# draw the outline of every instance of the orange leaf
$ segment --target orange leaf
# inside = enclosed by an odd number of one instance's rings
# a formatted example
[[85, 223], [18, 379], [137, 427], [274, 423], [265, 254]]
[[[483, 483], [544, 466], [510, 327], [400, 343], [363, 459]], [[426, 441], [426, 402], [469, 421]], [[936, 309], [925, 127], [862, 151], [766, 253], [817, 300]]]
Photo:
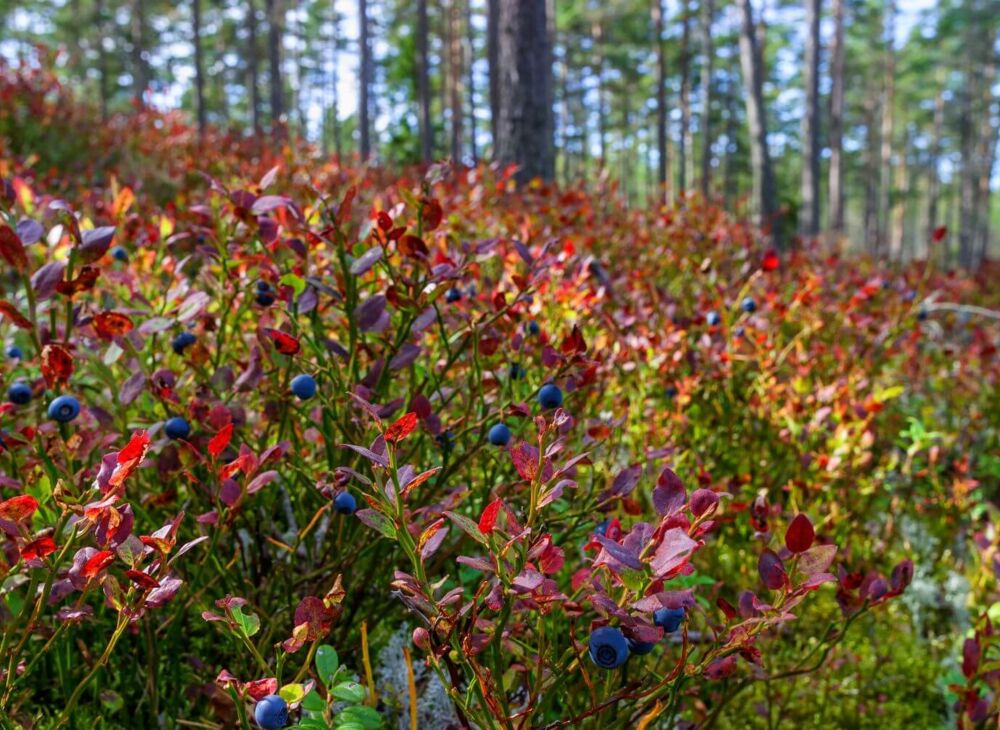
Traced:
[[30, 518], [37, 508], [38, 504], [37, 500], [32, 496], [28, 495], [19, 495], [0, 503], [0, 518], [15, 522], [20, 522]]
[[56, 551], [57, 547], [51, 536], [45, 536], [28, 543], [21, 551], [21, 557], [26, 561], [42, 558]]
[[418, 420], [416, 412], [409, 412], [391, 425], [387, 430], [385, 434], [385, 440], [389, 443], [397, 443], [402, 440], [414, 430]]
[[208, 450], [213, 458], [218, 458], [228, 445], [232, 436], [233, 428], [233, 424], [229, 423], [218, 432], [208, 443]]
[[105, 550], [94, 554], [84, 565], [81, 571], [81, 575], [85, 578], [89, 579], [94, 577], [114, 561], [115, 555], [113, 551]]
[[434, 475], [441, 470], [441, 467], [435, 467], [418, 475], [408, 482], [403, 488], [401, 492], [401, 496], [405, 497], [413, 490], [424, 483]]
[[498, 498], [488, 505], [483, 512], [480, 518], [478, 525], [480, 530], [483, 534], [487, 534], [491, 533], [503, 504], [502, 500]]
[[123, 314], [110, 311], [96, 314], [93, 319], [93, 326], [98, 335], [102, 338], [108, 340], [125, 335], [133, 329], [134, 325], [130, 318]]
[[72, 374], [74, 369], [73, 358], [69, 351], [61, 345], [47, 344], [43, 349], [41, 355], [41, 370], [47, 384], [51, 388], [60, 383], [66, 382]]

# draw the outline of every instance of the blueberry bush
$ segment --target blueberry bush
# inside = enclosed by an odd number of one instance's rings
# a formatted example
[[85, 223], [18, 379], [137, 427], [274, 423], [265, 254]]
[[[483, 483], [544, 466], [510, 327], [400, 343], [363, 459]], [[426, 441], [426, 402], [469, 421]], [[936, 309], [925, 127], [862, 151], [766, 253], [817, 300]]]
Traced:
[[778, 255], [744, 222], [694, 196], [679, 208], [627, 208], [611, 188], [517, 187], [509, 169], [435, 167], [400, 172], [339, 165], [302, 146], [211, 134], [202, 142], [180, 118], [150, 110], [104, 122], [39, 70], [0, 73], [0, 98], [25, 101], [0, 108], [0, 332], [4, 347], [0, 417], [0, 599], [0, 714], [4, 727], [378, 728], [983, 727], [996, 722], [1000, 679], [997, 500], [1000, 483], [1000, 330], [988, 266], [978, 281], [920, 262], [896, 270], [806, 246]]

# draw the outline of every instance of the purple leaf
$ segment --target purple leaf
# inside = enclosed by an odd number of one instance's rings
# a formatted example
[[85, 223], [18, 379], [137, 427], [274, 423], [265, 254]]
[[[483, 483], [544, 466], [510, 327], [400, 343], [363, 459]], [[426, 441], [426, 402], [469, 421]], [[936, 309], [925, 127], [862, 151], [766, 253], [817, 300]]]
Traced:
[[658, 478], [652, 494], [654, 506], [658, 514], [662, 516], [672, 515], [682, 510], [686, 502], [687, 497], [685, 487], [677, 475], [669, 468], [664, 468]]
[[352, 444], [340, 444], [339, 448], [348, 448], [363, 456], [373, 463], [380, 466], [385, 467], [389, 467], [389, 459], [384, 455], [378, 454], [364, 447]]
[[613, 481], [611, 488], [611, 492], [613, 496], [625, 496], [632, 492], [638, 483], [642, 473], [642, 465], [633, 465], [625, 469], [618, 473]]
[[672, 573], [685, 564], [693, 551], [697, 547], [697, 543], [681, 528], [672, 528], [665, 533], [651, 561], [651, 567], [656, 577], [663, 577]]
[[758, 571], [764, 585], [771, 590], [779, 590], [788, 584], [788, 578], [782, 562], [778, 555], [768, 548], [763, 551], [759, 559], [758, 566]]
[[143, 372], [136, 370], [122, 385], [119, 392], [119, 399], [121, 403], [126, 405], [131, 403], [144, 390], [146, 383], [146, 378]]
[[410, 343], [406, 343], [401, 347], [399, 352], [389, 361], [389, 370], [398, 370], [408, 366], [414, 362], [421, 352], [421, 347]]
[[381, 246], [376, 246], [369, 250], [353, 262], [350, 267], [350, 272], [355, 275], [361, 275], [370, 270], [383, 256], [383, 250]]
[[36, 297], [37, 301], [43, 301], [49, 299], [55, 293], [57, 284], [62, 281], [66, 265], [64, 261], [54, 261], [44, 265], [35, 272], [31, 279], [31, 285]]
[[695, 517], [700, 517], [709, 511], [715, 509], [719, 502], [719, 495], [710, 489], [698, 489], [691, 495], [690, 504], [690, 508]]
[[385, 311], [386, 303], [386, 298], [382, 295], [377, 295], [368, 299], [355, 310], [355, 315], [358, 327], [363, 331], [371, 331], [375, 328]]
[[90, 263], [99, 259], [106, 253], [114, 236], [116, 230], [114, 226], [103, 226], [94, 229], [82, 232], [82, 241], [77, 250], [81, 263]]
[[259, 491], [274, 480], [278, 476], [278, 472], [271, 470], [262, 473], [255, 477], [247, 486], [246, 490], [249, 495]]
[[611, 539], [603, 535], [595, 534], [594, 537], [596, 541], [600, 543], [606, 552], [617, 561], [630, 568], [637, 570], [641, 570], [643, 566], [639, 558], [638, 554], [630, 550]]
[[44, 228], [36, 221], [29, 219], [23, 219], [16, 224], [16, 232], [23, 245], [26, 246], [33, 244], [40, 240], [44, 235]]
[[261, 215], [286, 206], [290, 201], [285, 196], [265, 195], [256, 199], [252, 204], [250, 208], [251, 212], [256, 215]]

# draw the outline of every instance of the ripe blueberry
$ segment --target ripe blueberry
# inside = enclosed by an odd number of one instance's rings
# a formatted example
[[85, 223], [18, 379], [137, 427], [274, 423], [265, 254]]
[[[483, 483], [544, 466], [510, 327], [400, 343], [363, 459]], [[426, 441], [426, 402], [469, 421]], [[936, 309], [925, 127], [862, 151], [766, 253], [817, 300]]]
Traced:
[[165, 424], [164, 430], [167, 437], [173, 440], [182, 439], [186, 439], [190, 433], [190, 425], [185, 419], [179, 416], [174, 416], [167, 420]]
[[741, 305], [742, 310], [747, 313], [753, 313], [757, 307], [755, 302], [753, 298], [748, 296], [742, 300]]
[[597, 524], [593, 532], [598, 535], [606, 536], [607, 529], [610, 524], [610, 519], [606, 519]]
[[70, 422], [78, 416], [80, 411], [80, 405], [76, 398], [66, 395], [55, 398], [49, 405], [48, 410], [48, 417], [62, 423]]
[[682, 607], [674, 608], [668, 608], [664, 607], [655, 611], [653, 617], [654, 624], [664, 629], [665, 633], [672, 633], [677, 630], [684, 619], [686, 610]]
[[357, 505], [356, 500], [350, 492], [346, 491], [342, 491], [334, 498], [334, 509], [339, 514], [350, 515], [355, 512]]
[[630, 654], [639, 655], [646, 655], [653, 651], [656, 645], [654, 642], [644, 642], [635, 640], [631, 638], [627, 638]]
[[263, 730], [279, 730], [287, 724], [288, 718], [288, 709], [286, 701], [276, 693], [265, 697], [258, 701], [254, 709], [254, 718], [259, 727]]
[[33, 394], [32, 389], [27, 383], [21, 382], [14, 382], [8, 390], [8, 398], [10, 402], [19, 405], [24, 405], [30, 402]]
[[461, 300], [462, 296], [460, 289], [453, 287], [447, 291], [446, 296], [446, 301], [449, 303], [453, 303]]
[[510, 368], [509, 375], [512, 380], [519, 380], [524, 378], [526, 374], [525, 369], [518, 363], [511, 363]]
[[542, 386], [538, 394], [538, 403], [545, 409], [552, 409], [560, 407], [563, 402], [563, 395], [560, 389], [555, 384], [549, 383]]
[[537, 335], [540, 331], [540, 327], [537, 321], [532, 320], [528, 324], [527, 328], [530, 335]]
[[721, 319], [719, 314], [714, 310], [707, 312], [706, 321], [709, 326], [716, 326], [720, 323]]
[[629, 656], [629, 646], [623, 633], [617, 628], [605, 626], [593, 631], [589, 639], [589, 654], [594, 663], [600, 667], [608, 670], [617, 668], [625, 663]]
[[676, 387], [672, 385], [668, 385], [665, 390], [665, 395], [668, 399], [672, 399], [676, 396], [678, 392]]
[[301, 400], [305, 400], [313, 397], [316, 393], [317, 388], [315, 379], [310, 374], [301, 374], [292, 379], [291, 384], [291, 389], [295, 396]]
[[492, 445], [499, 446], [505, 446], [509, 443], [511, 436], [510, 429], [503, 423], [496, 423], [490, 430], [488, 436], [489, 441]]
[[23, 353], [21, 349], [15, 345], [13, 345], [7, 348], [6, 353], [7, 357], [11, 359], [19, 359], [23, 358]]
[[173, 351], [177, 354], [183, 354], [185, 349], [196, 342], [197, 338], [193, 333], [187, 332], [186, 331], [179, 334], [174, 337], [171, 344]]
[[116, 246], [111, 249], [111, 254], [114, 259], [123, 262], [128, 262], [128, 254], [125, 248], [121, 246]]

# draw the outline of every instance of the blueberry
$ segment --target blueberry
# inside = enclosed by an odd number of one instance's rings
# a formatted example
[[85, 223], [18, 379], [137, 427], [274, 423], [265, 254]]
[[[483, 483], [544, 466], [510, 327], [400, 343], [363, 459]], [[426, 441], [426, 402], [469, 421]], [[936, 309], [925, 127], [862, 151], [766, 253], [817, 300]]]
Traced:
[[561, 390], [555, 384], [549, 383], [542, 386], [538, 394], [538, 401], [542, 408], [547, 409], [552, 409], [560, 407], [563, 402], [563, 395]]
[[634, 640], [631, 638], [627, 638], [630, 654], [639, 655], [645, 655], [652, 652], [656, 645], [654, 642], [645, 642]]
[[8, 391], [8, 398], [10, 402], [19, 405], [24, 405], [30, 402], [33, 394], [32, 388], [26, 383], [22, 382], [16, 382], [11, 385]]
[[342, 491], [334, 498], [334, 509], [339, 514], [350, 515], [355, 512], [357, 505], [356, 500], [350, 492], [346, 491]]
[[525, 370], [520, 364], [516, 363], [511, 363], [510, 368], [509, 375], [512, 380], [519, 380], [524, 378], [526, 374]]
[[662, 608], [655, 611], [653, 615], [654, 624], [664, 629], [665, 633], [672, 633], [676, 631], [684, 619], [685, 615], [685, 610], [682, 606], [677, 608]]
[[291, 380], [291, 389], [295, 396], [301, 400], [305, 400], [313, 397], [316, 393], [317, 388], [315, 379], [310, 374], [300, 374]]
[[712, 310], [707, 313], [706, 317], [706, 321], [709, 326], [716, 326], [720, 323], [721, 319], [717, 311]]
[[676, 387], [672, 385], [668, 385], [665, 390], [665, 395], [668, 399], [672, 399], [677, 396], [678, 391]]
[[164, 430], [167, 437], [173, 440], [180, 439], [186, 439], [190, 433], [190, 425], [185, 419], [179, 416], [174, 416], [166, 421]]
[[80, 405], [76, 398], [66, 395], [55, 398], [49, 405], [48, 410], [48, 416], [52, 419], [62, 423], [70, 422], [78, 416], [80, 411]]
[[929, 313], [927, 309], [922, 305], [918, 308], [917, 319], [920, 321], [924, 321], [928, 319]]
[[510, 429], [503, 423], [496, 423], [490, 430], [488, 436], [489, 441], [492, 445], [499, 446], [505, 446], [509, 443], [511, 436]]
[[21, 349], [15, 345], [13, 345], [7, 348], [6, 353], [7, 357], [11, 359], [19, 359], [23, 358], [23, 353]]
[[271, 293], [267, 292], [260, 292], [255, 296], [255, 300], [261, 307], [268, 307], [272, 305], [275, 301], [275, 297]]
[[627, 660], [629, 656], [629, 646], [624, 634], [617, 628], [605, 626], [597, 629], [592, 632], [589, 639], [589, 654], [591, 658], [599, 667], [610, 670], [622, 666]]
[[610, 523], [610, 519], [606, 519], [597, 524], [594, 530], [594, 534], [605, 536]]
[[446, 301], [449, 303], [454, 303], [462, 299], [462, 294], [460, 289], [453, 287], [447, 291], [446, 296]]
[[540, 327], [537, 321], [532, 320], [528, 324], [527, 328], [530, 335], [538, 335], [540, 331]]
[[909, 302], [913, 301], [916, 297], [916, 291], [912, 290], [907, 290], [903, 296], [903, 301]]
[[738, 326], [734, 331], [734, 337], [738, 339], [743, 337], [745, 333], [744, 327]]
[[276, 693], [265, 697], [258, 701], [254, 709], [254, 718], [258, 726], [263, 730], [279, 730], [288, 723], [288, 709], [286, 701]]
[[269, 283], [265, 280], [260, 279], [256, 283], [256, 290], [261, 293], [267, 292], [271, 292], [271, 287]]
[[173, 351], [177, 354], [183, 354], [185, 349], [196, 342], [197, 338], [194, 334], [185, 331], [174, 337], [171, 344]]
[[121, 246], [116, 246], [111, 249], [111, 254], [114, 259], [123, 262], [128, 262], [128, 254], [125, 248]]
[[742, 300], [741, 305], [742, 310], [747, 313], [752, 313], [756, 310], [757, 306], [753, 298], [748, 296]]
[[450, 452], [454, 444], [454, 436], [450, 430], [445, 430], [435, 436], [435, 440], [446, 454]]

